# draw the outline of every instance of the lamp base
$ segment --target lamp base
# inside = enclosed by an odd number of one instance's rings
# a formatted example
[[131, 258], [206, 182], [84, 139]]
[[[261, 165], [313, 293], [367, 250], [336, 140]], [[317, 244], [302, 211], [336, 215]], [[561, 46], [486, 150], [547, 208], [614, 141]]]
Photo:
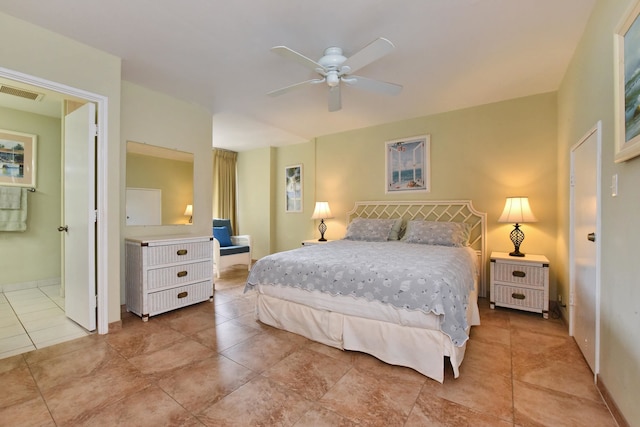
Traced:
[[515, 250], [515, 251], [509, 253], [510, 256], [519, 257], [524, 257], [525, 255], [525, 254], [520, 252], [519, 250]]
[[328, 240], [323, 237], [319, 238], [321, 239], [318, 239], [319, 242], [324, 242]]
[[324, 238], [324, 234], [326, 231], [327, 227], [322, 218], [321, 221], [321, 222], [318, 228], [321, 234], [321, 236], [319, 240], [317, 241], [323, 242], [327, 240]]
[[510, 234], [510, 238], [514, 246], [514, 251], [508, 254], [511, 256], [518, 257], [523, 257], [526, 255], [520, 252], [519, 248], [524, 239], [524, 233], [520, 229], [518, 223], [516, 223], [513, 229]]

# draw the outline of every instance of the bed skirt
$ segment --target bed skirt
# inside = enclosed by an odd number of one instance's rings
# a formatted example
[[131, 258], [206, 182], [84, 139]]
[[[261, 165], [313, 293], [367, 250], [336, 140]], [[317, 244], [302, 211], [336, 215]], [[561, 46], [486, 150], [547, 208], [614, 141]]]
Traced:
[[[442, 383], [444, 379], [444, 357], [448, 355], [456, 379], [466, 350], [466, 343], [460, 347], [455, 346], [447, 335], [438, 330], [402, 325], [314, 308], [307, 305], [277, 298], [258, 292], [256, 306], [256, 318], [265, 324], [301, 335], [311, 340], [344, 350], [351, 350], [367, 353], [387, 363], [411, 368], [430, 378]], [[479, 325], [479, 314], [477, 304], [477, 293], [473, 292], [471, 296], [467, 316], [469, 325]]]

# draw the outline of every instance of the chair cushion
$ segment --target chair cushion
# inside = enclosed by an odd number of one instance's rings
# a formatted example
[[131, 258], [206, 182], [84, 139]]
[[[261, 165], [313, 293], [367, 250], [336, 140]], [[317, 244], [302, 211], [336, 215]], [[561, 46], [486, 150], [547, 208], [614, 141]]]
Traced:
[[228, 231], [228, 236], [233, 236], [233, 230], [231, 225], [231, 221], [228, 219], [223, 219], [215, 218], [214, 217], [212, 226], [215, 227], [226, 227]]
[[247, 246], [228, 246], [226, 247], [221, 247], [220, 250], [220, 254], [221, 256], [230, 255], [249, 252], [251, 247]]
[[219, 242], [221, 247], [228, 247], [233, 245], [229, 233], [228, 228], [224, 226], [213, 226], [213, 232], [214, 238]]

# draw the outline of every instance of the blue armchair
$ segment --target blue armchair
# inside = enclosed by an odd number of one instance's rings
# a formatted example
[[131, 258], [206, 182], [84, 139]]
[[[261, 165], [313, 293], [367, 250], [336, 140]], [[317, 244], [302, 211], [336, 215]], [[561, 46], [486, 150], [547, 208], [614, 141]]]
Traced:
[[220, 273], [222, 269], [235, 265], [242, 264], [246, 264], [249, 271], [252, 263], [251, 239], [251, 235], [240, 235], [234, 236], [230, 220], [226, 219], [213, 219], [213, 234], [214, 238], [213, 243], [214, 265], [216, 273], [216, 277], [220, 279]]

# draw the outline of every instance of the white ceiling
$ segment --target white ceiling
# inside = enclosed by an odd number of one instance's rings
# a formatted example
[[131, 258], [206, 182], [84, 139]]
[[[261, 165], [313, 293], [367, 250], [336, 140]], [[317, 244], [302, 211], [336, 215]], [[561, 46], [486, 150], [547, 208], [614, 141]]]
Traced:
[[[64, 35], [122, 58], [122, 79], [204, 106], [212, 112], [214, 123], [214, 146], [238, 151], [269, 145], [276, 146], [307, 141], [316, 136], [525, 96], [557, 90], [596, 0], [267, 0], [120, 0], [98, 1], [76, 0], [0, 0], [0, 11]], [[359, 75], [401, 84], [405, 88], [399, 96], [388, 97], [345, 86], [342, 91], [342, 110], [330, 114], [327, 109], [327, 87], [322, 85], [311, 86], [274, 98], [264, 95], [269, 91], [315, 77], [312, 72], [271, 52], [272, 46], [285, 45], [315, 60], [319, 59], [327, 46], [340, 46], [348, 57], [378, 37], [386, 37], [397, 46], [392, 53], [358, 71]]]

